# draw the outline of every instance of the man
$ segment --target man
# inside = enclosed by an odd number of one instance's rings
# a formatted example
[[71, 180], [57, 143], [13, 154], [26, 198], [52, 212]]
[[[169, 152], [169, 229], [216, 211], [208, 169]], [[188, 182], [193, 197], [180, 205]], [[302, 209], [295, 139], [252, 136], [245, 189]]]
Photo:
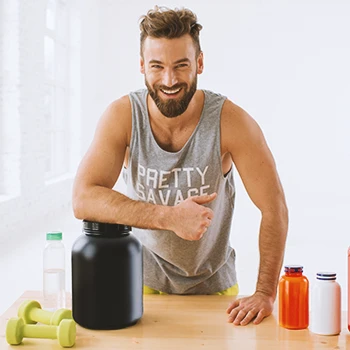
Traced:
[[[262, 214], [259, 238], [260, 264], [256, 290], [252, 296], [234, 300], [226, 310], [229, 315], [228, 321], [238, 325], [245, 325], [252, 321], [257, 324], [272, 312], [284, 252], [288, 218], [286, 203], [273, 158], [258, 125], [246, 112], [223, 96], [206, 90], [197, 90], [197, 75], [203, 72], [203, 54], [200, 47], [199, 34], [202, 27], [193, 13], [187, 9], [173, 10], [158, 7], [148, 12], [140, 21], [141, 37], [141, 72], [145, 77], [146, 89], [136, 91], [113, 102], [101, 117], [92, 143], [79, 168], [74, 185], [73, 198], [74, 213], [77, 218], [112, 223], [121, 223], [132, 226], [134, 233], [144, 245], [144, 293], [203, 294], [238, 294], [235, 266], [235, 251], [229, 246], [229, 240], [235, 193], [232, 164], [236, 167], [250, 197]], [[112, 189], [122, 170], [127, 184], [127, 196]]]

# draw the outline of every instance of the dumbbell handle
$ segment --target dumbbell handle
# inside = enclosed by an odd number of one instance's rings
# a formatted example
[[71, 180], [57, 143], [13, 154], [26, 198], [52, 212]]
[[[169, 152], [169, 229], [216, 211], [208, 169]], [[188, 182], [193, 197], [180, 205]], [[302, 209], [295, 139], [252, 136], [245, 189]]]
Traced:
[[58, 330], [58, 326], [54, 326], [46, 325], [43, 326], [39, 325], [32, 325], [28, 324], [30, 325], [24, 325], [23, 328], [23, 336], [27, 338], [32, 338], [53, 339], [57, 339], [58, 337], [58, 333], [57, 335]]
[[32, 320], [39, 321], [42, 323], [46, 324], [50, 324], [51, 318], [53, 313], [49, 311], [38, 308], [33, 308], [32, 310], [31, 308], [29, 315]]
[[42, 310], [40, 303], [34, 300], [25, 300], [20, 306], [17, 313], [18, 317], [23, 319], [25, 324], [34, 324], [38, 322], [45, 324], [52, 325], [59, 325], [63, 319], [72, 319], [72, 314], [71, 310], [67, 309], [60, 309], [53, 311]]

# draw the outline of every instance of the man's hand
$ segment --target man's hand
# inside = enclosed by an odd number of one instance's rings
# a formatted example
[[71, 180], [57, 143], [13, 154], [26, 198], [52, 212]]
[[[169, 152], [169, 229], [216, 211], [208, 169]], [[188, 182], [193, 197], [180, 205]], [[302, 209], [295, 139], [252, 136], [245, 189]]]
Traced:
[[203, 206], [216, 198], [217, 194], [214, 193], [209, 195], [193, 196], [188, 198], [176, 206], [172, 207], [173, 214], [170, 223], [170, 229], [175, 232], [176, 235], [183, 239], [193, 241], [201, 239], [204, 234], [210, 225], [213, 218], [213, 212], [210, 208]]
[[236, 300], [231, 303], [226, 311], [229, 315], [228, 322], [232, 323], [235, 325], [246, 325], [253, 320], [253, 324], [259, 324], [263, 319], [271, 314], [273, 310], [274, 299], [272, 297], [260, 292], [255, 292], [255, 294], [251, 296], [242, 298]]

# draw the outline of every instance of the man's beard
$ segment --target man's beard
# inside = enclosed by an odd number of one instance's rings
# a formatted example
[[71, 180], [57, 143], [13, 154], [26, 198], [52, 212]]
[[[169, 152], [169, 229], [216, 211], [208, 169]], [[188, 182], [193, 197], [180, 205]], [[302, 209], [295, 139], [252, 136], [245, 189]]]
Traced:
[[[173, 118], [178, 116], [184, 113], [188, 107], [191, 100], [197, 89], [197, 77], [195, 77], [191, 85], [189, 91], [186, 84], [176, 84], [170, 88], [163, 85], [155, 85], [153, 90], [147, 81], [145, 76], [145, 83], [150, 95], [154, 101], [160, 112], [165, 116], [169, 118]], [[158, 94], [160, 89], [170, 90], [174, 90], [179, 88], [183, 88], [184, 94], [182, 98], [178, 99], [169, 99], [164, 101], [160, 98]]]

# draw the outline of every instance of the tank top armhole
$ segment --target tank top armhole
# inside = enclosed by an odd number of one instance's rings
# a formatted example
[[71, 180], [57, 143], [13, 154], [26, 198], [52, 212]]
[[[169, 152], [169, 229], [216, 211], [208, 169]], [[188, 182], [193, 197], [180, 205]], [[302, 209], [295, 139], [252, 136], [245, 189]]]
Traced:
[[219, 119], [218, 128], [219, 142], [217, 142], [217, 146], [218, 145], [216, 149], [220, 160], [221, 170], [221, 175], [222, 179], [227, 180], [227, 179], [231, 172], [233, 172], [233, 162], [231, 165], [230, 169], [225, 173], [223, 172], [222, 165], [221, 142], [222, 144], [221, 133], [221, 124], [222, 112], [225, 101], [226, 103], [227, 97], [225, 96], [224, 95], [221, 101], [220, 100], [221, 105], [219, 108]]
[[133, 96], [134, 92], [130, 92], [128, 95], [130, 101], [131, 107], [131, 130], [129, 146], [128, 162], [128, 166], [126, 167], [124, 163], [124, 168], [127, 168], [125, 169], [129, 168], [130, 161], [132, 157], [132, 153], [134, 148], [135, 140], [135, 100]]

